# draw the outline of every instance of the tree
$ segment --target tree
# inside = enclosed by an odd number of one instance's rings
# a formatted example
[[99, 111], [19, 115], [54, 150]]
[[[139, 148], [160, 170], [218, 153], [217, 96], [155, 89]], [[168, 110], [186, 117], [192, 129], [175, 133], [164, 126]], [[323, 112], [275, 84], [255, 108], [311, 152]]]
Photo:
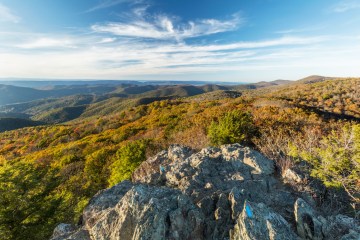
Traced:
[[137, 140], [139, 141], [130, 142], [123, 146], [116, 152], [115, 156], [115, 160], [110, 166], [110, 171], [109, 186], [113, 186], [120, 182], [124, 180], [130, 179], [132, 172], [139, 166], [141, 162], [145, 160], [146, 156], [146, 149], [148, 144], [148, 140]]
[[84, 170], [85, 173], [87, 178], [96, 189], [105, 188], [106, 186], [106, 179], [108, 175], [105, 170], [107, 169], [105, 166], [109, 159], [114, 153], [114, 152], [116, 152], [111, 149], [107, 148], [103, 148], [87, 156], [86, 157], [85, 165]]
[[355, 202], [360, 202], [359, 194], [360, 190], [359, 187], [360, 165], [360, 126], [359, 124], [351, 126], [350, 124], [346, 124], [340, 132], [333, 131], [329, 136], [323, 138], [321, 142], [320, 148], [317, 149], [317, 155], [312, 157], [312, 164], [315, 166], [311, 174], [321, 179], [324, 183], [326, 185], [330, 187], [342, 187]]
[[321, 139], [317, 147], [314, 148], [311, 152], [307, 149], [303, 149], [294, 146], [291, 152], [289, 153], [292, 157], [301, 159], [307, 161], [312, 165], [311, 174], [312, 176], [320, 179], [327, 187], [340, 188], [344, 189], [355, 204], [360, 204], [360, 198], [359, 194], [360, 190], [359, 186], [360, 166], [360, 124], [350, 125], [352, 124], [346, 124], [342, 128], [336, 131], [334, 130], [329, 134]]
[[251, 114], [247, 112], [242, 112], [238, 110], [234, 110], [225, 114], [224, 116], [220, 118], [219, 122], [212, 122], [208, 130], [208, 135], [210, 139], [211, 144], [218, 146], [224, 144], [241, 143], [250, 142], [250, 140], [256, 132], [256, 128], [253, 123], [253, 119]]
[[42, 168], [38, 168], [31, 164], [18, 163], [6, 164], [0, 168], [0, 239], [46, 239], [50, 237], [49, 234], [58, 222], [63, 219], [58, 219], [63, 215], [57, 213], [61, 200], [53, 196], [53, 191], [57, 185], [56, 173]]

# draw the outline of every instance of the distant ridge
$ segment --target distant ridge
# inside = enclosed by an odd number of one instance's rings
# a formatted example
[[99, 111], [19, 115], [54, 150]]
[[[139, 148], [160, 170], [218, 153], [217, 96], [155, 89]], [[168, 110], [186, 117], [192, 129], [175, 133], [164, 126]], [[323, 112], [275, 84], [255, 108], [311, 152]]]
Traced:
[[138, 80], [90, 80], [82, 79], [76, 80], [78, 79], [70, 80], [60, 80], [56, 79], [52, 80], [46, 79], [21, 79], [13, 78], [15, 79], [7, 78], [0, 79], [0, 84], [10, 85], [15, 86], [23, 87], [40, 88], [51, 86], [58, 86], [81, 85], [108, 85], [115, 86], [124, 84], [135, 85], [190, 85], [188, 84], [195, 85], [205, 85], [209, 84], [226, 85], [232, 85], [247, 84], [247, 82], [235, 82], [213, 81], [206, 81], [186, 80], [180, 81], [182, 80], [142, 80], [144, 81]]
[[313, 83], [320, 82], [327, 80], [334, 79], [333, 77], [328, 77], [316, 75], [312, 75], [307, 77], [306, 77], [297, 81], [298, 82], [304, 83], [307, 84]]

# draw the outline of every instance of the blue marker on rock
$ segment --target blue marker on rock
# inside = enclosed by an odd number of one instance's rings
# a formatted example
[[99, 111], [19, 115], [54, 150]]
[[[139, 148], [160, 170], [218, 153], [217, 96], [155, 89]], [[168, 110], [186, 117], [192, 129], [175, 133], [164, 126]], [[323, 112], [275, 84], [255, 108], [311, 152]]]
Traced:
[[245, 210], [248, 217], [251, 218], [253, 217], [253, 214], [251, 208], [247, 203], [246, 205]]

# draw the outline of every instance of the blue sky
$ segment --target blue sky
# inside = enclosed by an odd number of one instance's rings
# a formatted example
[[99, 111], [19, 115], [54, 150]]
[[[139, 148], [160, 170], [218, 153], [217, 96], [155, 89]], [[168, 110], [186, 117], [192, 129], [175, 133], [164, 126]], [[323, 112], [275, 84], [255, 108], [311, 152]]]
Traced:
[[54, 0], [50, 1], [38, 0], [0, 0], [0, 78], [14, 77], [19, 78], [90, 79], [179, 80], [207, 80], [248, 82], [281, 79], [297, 79], [314, 74], [330, 76], [360, 76], [360, 0], [75, 0]]

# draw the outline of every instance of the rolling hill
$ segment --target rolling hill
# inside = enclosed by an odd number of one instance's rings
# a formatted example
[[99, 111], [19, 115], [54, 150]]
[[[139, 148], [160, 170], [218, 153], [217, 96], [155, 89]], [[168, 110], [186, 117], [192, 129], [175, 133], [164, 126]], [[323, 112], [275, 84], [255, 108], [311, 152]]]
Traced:
[[40, 90], [32, 88], [12, 86], [10, 85], [0, 85], [0, 106], [10, 104], [20, 103], [32, 101], [41, 99], [50, 98], [60, 98], [66, 96], [82, 94], [93, 94], [98, 95], [108, 93], [116, 90], [118, 87], [114, 86], [98, 85], [82, 85], [60, 86], [54, 86], [48, 89], [44, 90]]
[[38, 99], [45, 98], [49, 96], [49, 94], [45, 91], [29, 88], [12, 86], [10, 85], [0, 85], [0, 105], [23, 102], [32, 101]]
[[[113, 87], [85, 86], [80, 85], [72, 86], [57, 86], [47, 90], [41, 90], [21, 88], [25, 91], [28, 90], [30, 99], [33, 90], [41, 93], [38, 97], [42, 99], [22, 103], [10, 104], [0, 106], [0, 113], [7, 114], [29, 116], [32, 120], [41, 121], [49, 123], [59, 123], [69, 121], [79, 117], [89, 117], [101, 115], [123, 110], [129, 107], [134, 107], [156, 101], [173, 98], [189, 97], [209, 92], [221, 90], [226, 90], [232, 87], [226, 86], [212, 85], [210, 84], [201, 86], [183, 85], [172, 85], [168, 86], [158, 85], [127, 85], [123, 84], [115, 89]], [[65, 96], [56, 98], [56, 94], [69, 94], [76, 93], [84, 88], [86, 92], [91, 92], [91, 94], [86, 94]], [[14, 87], [14, 93], [18, 87]], [[45, 99], [45, 96], [52, 96]]]
[[[6, 96], [13, 96], [6, 100], [3, 94], [2, 100], [7, 102], [30, 99], [35, 93], [40, 99], [26, 102], [0, 106], [0, 114], [5, 117], [17, 117], [50, 123], [61, 123], [73, 120], [98, 116], [103, 116], [111, 113], [165, 99], [184, 98], [198, 96], [197, 100], [218, 99], [243, 95], [251, 97], [266, 95], [281, 100], [285, 100], [293, 105], [307, 107], [315, 107], [325, 112], [346, 115], [353, 117], [359, 117], [357, 101], [359, 93], [355, 88], [358, 84], [357, 80], [347, 80], [352, 81], [354, 86], [344, 85], [348, 81], [344, 80], [320, 76], [310, 76], [297, 81], [279, 80], [232, 86], [211, 84], [201, 85], [168, 85], [122, 84], [117, 86], [99, 85], [87, 85], [53, 86], [45, 90], [7, 86], [3, 85], [2, 90], [7, 92]], [[332, 88], [339, 89], [328, 96], [327, 91], [332, 91]], [[14, 96], [19, 89], [21, 97]], [[291, 101], [291, 97], [296, 95], [295, 99]], [[347, 104], [342, 100], [345, 96]], [[348, 96], [343, 95], [342, 92], [346, 92]]]
[[29, 119], [13, 118], [0, 118], [0, 132], [9, 131], [18, 129], [28, 127], [38, 126], [44, 124], [44, 123], [36, 121], [28, 120]]

